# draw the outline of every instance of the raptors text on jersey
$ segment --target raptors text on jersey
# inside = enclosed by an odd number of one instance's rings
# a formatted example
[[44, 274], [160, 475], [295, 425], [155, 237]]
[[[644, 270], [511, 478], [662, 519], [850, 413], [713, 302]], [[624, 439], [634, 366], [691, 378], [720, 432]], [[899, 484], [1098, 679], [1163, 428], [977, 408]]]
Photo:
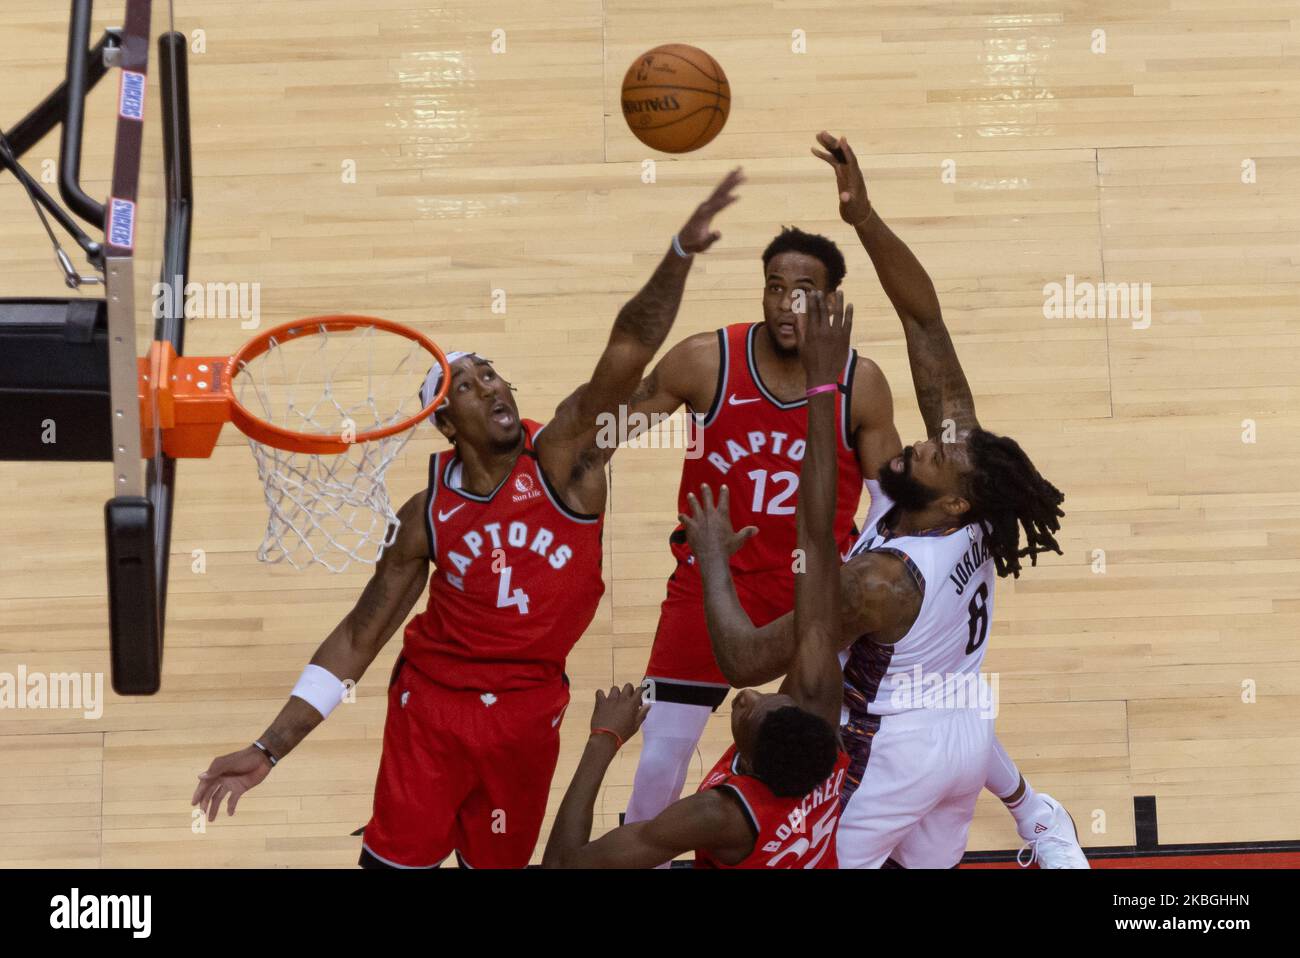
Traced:
[[539, 465], [535, 445], [541, 425], [524, 419], [525, 445], [510, 473], [489, 496], [477, 496], [459, 488], [460, 462], [452, 449], [432, 456], [426, 526], [434, 568], [427, 608], [407, 625], [402, 656], [430, 679], [450, 688], [495, 691], [525, 688], [561, 679], [565, 658], [593, 618], [604, 589], [601, 571], [602, 516], [578, 514], [562, 504]]
[[[754, 524], [761, 531], [730, 560], [734, 574], [781, 570], [790, 575], [797, 541], [796, 526], [797, 493], [807, 437], [807, 399], [786, 403], [777, 399], [760, 379], [754, 349], [761, 324], [737, 324], [718, 330], [720, 354], [719, 374], [714, 401], [709, 410], [692, 418], [693, 443], [701, 443], [701, 456], [684, 461], [679, 490], [678, 511], [689, 514], [688, 495], [707, 483], [715, 492], [725, 483], [730, 489], [730, 518], [735, 529]], [[858, 355], [852, 350], [839, 381], [842, 389], [837, 411], [839, 441], [837, 449], [838, 485], [834, 532], [842, 553], [852, 542], [852, 528], [863, 485], [863, 477], [851, 439], [850, 399]], [[680, 526], [672, 538], [674, 554], [686, 565], [694, 564]]]

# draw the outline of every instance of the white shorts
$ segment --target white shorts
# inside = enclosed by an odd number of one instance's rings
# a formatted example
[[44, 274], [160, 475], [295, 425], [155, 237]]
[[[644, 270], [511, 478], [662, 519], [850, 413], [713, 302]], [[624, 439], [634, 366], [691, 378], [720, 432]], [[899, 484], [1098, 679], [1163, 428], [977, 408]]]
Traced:
[[995, 741], [993, 717], [984, 717], [979, 709], [917, 709], [880, 718], [878, 729], [866, 744], [852, 748], [849, 777], [861, 779], [839, 819], [837, 849], [840, 868], [879, 868], [890, 858], [905, 868], [950, 868], [957, 865], [964, 853], [978, 795], [984, 787]]

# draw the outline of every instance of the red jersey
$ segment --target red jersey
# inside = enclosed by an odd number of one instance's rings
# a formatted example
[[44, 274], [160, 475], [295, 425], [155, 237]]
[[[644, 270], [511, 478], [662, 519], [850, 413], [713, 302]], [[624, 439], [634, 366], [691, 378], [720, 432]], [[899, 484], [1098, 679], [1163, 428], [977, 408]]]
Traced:
[[737, 797], [756, 834], [753, 850], [747, 858], [734, 865], [723, 864], [704, 851], [697, 851], [695, 867], [725, 869], [834, 869], [838, 866], [835, 848], [835, 835], [840, 813], [840, 797], [850, 757], [842, 750], [838, 752], [835, 766], [829, 778], [803, 798], [779, 798], [760, 779], [738, 772], [737, 765], [739, 757], [734, 743], [700, 784], [699, 792], [726, 787]]
[[428, 677], [447, 688], [495, 691], [526, 688], [561, 679], [566, 657], [591, 622], [605, 587], [601, 573], [603, 516], [577, 514], [562, 504], [540, 467], [534, 443], [543, 426], [524, 419], [525, 445], [510, 473], [490, 495], [478, 496], [458, 488], [462, 464], [452, 449], [431, 456], [426, 528], [435, 569], [430, 579], [428, 607], [411, 621], [404, 634], [403, 657]]
[[[679, 492], [678, 511], [689, 515], [688, 493], [698, 494], [702, 484], [708, 484], [716, 495], [723, 482], [730, 488], [730, 517], [735, 530], [754, 524], [761, 531], [731, 558], [731, 569], [736, 574], [780, 570], [791, 575], [792, 555], [797, 546], [796, 517], [797, 493], [807, 434], [807, 399], [781, 403], [762, 383], [753, 351], [761, 324], [735, 324], [719, 330], [720, 372], [712, 408], [692, 420], [692, 447], [702, 454], [684, 461]], [[837, 448], [838, 486], [834, 533], [842, 554], [854, 544], [853, 525], [864, 481], [850, 435], [850, 400], [857, 355], [852, 349], [840, 380], [841, 392], [837, 410]], [[689, 565], [695, 562], [680, 526], [670, 539], [675, 557]]]

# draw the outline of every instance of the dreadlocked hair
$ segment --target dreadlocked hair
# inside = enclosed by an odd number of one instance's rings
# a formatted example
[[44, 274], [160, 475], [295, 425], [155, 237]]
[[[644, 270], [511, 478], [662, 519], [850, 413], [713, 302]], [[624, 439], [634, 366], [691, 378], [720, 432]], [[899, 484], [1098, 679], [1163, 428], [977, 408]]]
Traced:
[[[1055, 486], [1043, 478], [1015, 440], [976, 427], [967, 439], [973, 467], [965, 480], [970, 503], [969, 521], [981, 523], [985, 531], [985, 542], [994, 560], [998, 576], [1019, 576], [1021, 569], [1020, 557], [1028, 556], [1035, 566], [1038, 553], [1049, 551], [1061, 554], [1061, 550], [1053, 534], [1059, 530], [1064, 496]], [[1025, 546], [1020, 545], [1020, 527], [1025, 531]]]

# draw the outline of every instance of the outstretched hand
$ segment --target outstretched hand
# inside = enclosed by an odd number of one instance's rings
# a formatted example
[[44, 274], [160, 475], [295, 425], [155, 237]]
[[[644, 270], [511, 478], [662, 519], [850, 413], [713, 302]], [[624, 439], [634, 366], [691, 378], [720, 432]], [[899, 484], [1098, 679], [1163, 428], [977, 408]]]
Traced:
[[805, 370], [809, 387], [837, 382], [847, 362], [852, 332], [853, 305], [845, 305], [842, 290], [824, 294], [819, 289], [808, 293], [806, 312], [798, 317], [796, 332], [800, 358]]
[[199, 782], [192, 798], [192, 804], [205, 812], [208, 821], [214, 821], [219, 813], [222, 801], [228, 797], [228, 815], [233, 815], [240, 796], [262, 782], [268, 775], [271, 767], [265, 755], [251, 744], [242, 750], [215, 758], [207, 770], [199, 775]]
[[811, 151], [813, 155], [826, 162], [834, 169], [839, 193], [839, 207], [841, 218], [850, 225], [856, 227], [860, 225], [868, 218], [872, 211], [864, 178], [855, 155], [845, 137], [836, 138], [826, 131], [822, 131], [816, 137], [823, 150], [818, 150], [815, 146]]
[[698, 206], [688, 221], [678, 234], [678, 240], [683, 250], [689, 254], [705, 251], [720, 238], [721, 233], [711, 229], [711, 222], [714, 216], [737, 200], [734, 190], [745, 182], [743, 171], [738, 167], [726, 175], [708, 198]]
[[641, 691], [629, 683], [622, 688], [611, 687], [608, 693], [598, 689], [590, 727], [594, 733], [598, 728], [613, 731], [623, 743], [632, 738], [639, 729], [652, 706], [643, 702]]
[[719, 498], [715, 506], [710, 486], [706, 484], [701, 487], [702, 504], [693, 492], [688, 494], [690, 514], [679, 514], [679, 519], [686, 531], [688, 541], [695, 555], [700, 559], [716, 556], [726, 560], [743, 546], [746, 541], [758, 532], [757, 526], [748, 526], [737, 532], [733, 530], [729, 512], [729, 488], [725, 485], [721, 486]]

